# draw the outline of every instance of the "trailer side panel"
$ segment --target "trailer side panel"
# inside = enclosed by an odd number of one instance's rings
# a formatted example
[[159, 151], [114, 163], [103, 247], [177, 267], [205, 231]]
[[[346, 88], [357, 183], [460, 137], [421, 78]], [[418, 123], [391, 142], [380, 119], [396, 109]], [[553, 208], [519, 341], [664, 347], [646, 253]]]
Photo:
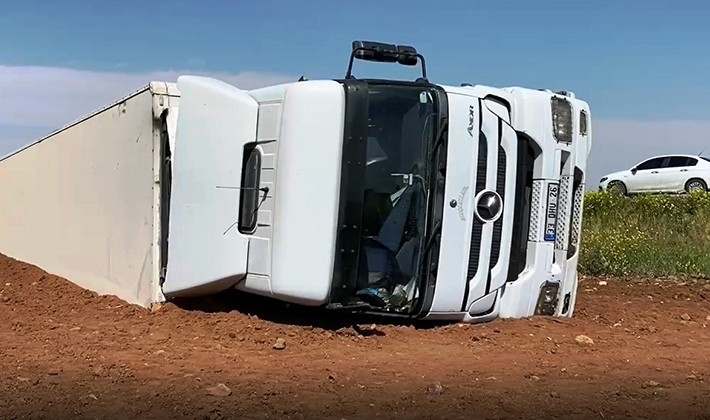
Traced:
[[149, 89], [135, 94], [0, 161], [0, 253], [33, 264], [49, 272], [69, 279], [81, 287], [103, 294], [115, 295], [129, 302], [147, 306], [151, 303], [155, 278], [154, 261], [154, 171], [154, 139], [158, 125], [153, 118], [153, 98]]

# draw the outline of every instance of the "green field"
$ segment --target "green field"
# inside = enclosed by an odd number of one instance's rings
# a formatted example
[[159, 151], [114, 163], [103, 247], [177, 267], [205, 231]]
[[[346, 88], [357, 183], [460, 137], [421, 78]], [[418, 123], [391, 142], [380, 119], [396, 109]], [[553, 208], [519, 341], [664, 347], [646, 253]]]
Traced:
[[710, 277], [710, 193], [699, 193], [676, 195], [643, 195], [629, 198], [613, 193], [592, 191], [585, 194], [581, 250], [579, 266], [580, 273], [591, 275], [681, 276]]

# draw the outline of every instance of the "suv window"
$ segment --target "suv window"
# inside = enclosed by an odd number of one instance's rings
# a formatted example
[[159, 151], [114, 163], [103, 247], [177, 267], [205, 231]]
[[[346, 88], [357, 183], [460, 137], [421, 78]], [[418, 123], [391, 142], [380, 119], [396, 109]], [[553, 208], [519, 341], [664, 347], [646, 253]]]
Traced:
[[665, 158], [663, 157], [656, 157], [658, 158], [653, 158], [643, 162], [636, 167], [637, 170], [647, 170], [660, 168]]

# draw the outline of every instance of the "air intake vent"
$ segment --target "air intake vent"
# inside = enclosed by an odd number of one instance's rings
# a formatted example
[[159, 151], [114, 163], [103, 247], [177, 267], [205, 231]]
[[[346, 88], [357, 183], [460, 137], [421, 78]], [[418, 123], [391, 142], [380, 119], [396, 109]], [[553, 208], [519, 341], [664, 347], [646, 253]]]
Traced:
[[[475, 276], [478, 268], [481, 246], [483, 224], [477, 219], [473, 217], [473, 229], [470, 248], [469, 260], [467, 276], [469, 280]], [[487, 140], [484, 133], [480, 131], [479, 140], [479, 148], [478, 152], [476, 185], [475, 196], [485, 188], [486, 183], [487, 161], [488, 154], [487, 149]]]
[[[506, 155], [503, 147], [499, 146], [497, 175], [496, 186], [496, 190], [501, 197], [504, 204], [506, 201], [505, 190], [506, 168]], [[493, 268], [498, 263], [500, 252], [501, 241], [503, 221], [503, 217], [501, 217], [494, 223], [492, 243], [491, 246], [490, 267]]]
[[576, 254], [579, 247], [582, 218], [583, 207], [584, 185], [583, 181], [584, 173], [579, 168], [575, 167], [574, 174], [572, 205], [569, 239], [569, 244], [567, 252], [567, 259], [571, 258]]

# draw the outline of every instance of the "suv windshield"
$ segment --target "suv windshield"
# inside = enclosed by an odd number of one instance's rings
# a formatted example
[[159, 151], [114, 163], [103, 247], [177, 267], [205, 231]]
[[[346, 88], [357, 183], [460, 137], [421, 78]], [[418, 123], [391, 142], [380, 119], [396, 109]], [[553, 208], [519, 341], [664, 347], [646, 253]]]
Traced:
[[404, 311], [410, 309], [419, 289], [418, 274], [425, 234], [429, 191], [429, 165], [428, 156], [436, 135], [437, 117], [434, 90], [427, 86], [393, 85], [370, 85], [368, 91], [368, 119], [366, 151], [362, 197], [363, 205], [357, 280], [355, 291], [356, 298], [370, 305], [397, 311]]

